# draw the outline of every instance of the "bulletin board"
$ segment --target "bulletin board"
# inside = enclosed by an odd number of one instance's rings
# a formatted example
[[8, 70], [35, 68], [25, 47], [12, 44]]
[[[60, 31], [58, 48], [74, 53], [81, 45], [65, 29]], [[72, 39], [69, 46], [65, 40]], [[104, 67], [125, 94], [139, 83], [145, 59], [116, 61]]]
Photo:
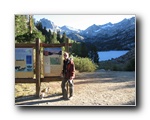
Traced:
[[33, 78], [33, 74], [34, 76], [33, 71], [33, 48], [15, 48], [15, 78]]
[[43, 53], [44, 59], [43, 57], [44, 63], [44, 76], [60, 76], [60, 74], [62, 70], [62, 48], [60, 47], [56, 47], [58, 48], [44, 48]]

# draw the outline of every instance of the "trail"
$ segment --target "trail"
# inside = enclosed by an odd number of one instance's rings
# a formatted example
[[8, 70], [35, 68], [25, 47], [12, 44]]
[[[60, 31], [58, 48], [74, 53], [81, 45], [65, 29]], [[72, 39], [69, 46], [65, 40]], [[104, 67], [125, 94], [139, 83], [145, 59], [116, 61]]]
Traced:
[[136, 84], [135, 76], [135, 72], [127, 72], [117, 71], [119, 72], [111, 71], [105, 71], [103, 72], [99, 71], [95, 71], [97, 72], [85, 73], [78, 73], [75, 80], [74, 81], [75, 86], [74, 88], [75, 92], [74, 93], [74, 98], [71, 100], [65, 100], [61, 99], [62, 95], [61, 94], [61, 87], [60, 89], [61, 82], [57, 82], [49, 83], [50, 89], [50, 91], [53, 91], [53, 94], [48, 94], [46, 98], [42, 99], [36, 98], [35, 96], [31, 96], [19, 98], [15, 100], [15, 104], [17, 105], [42, 106], [135, 106], [136, 104], [136, 91], [135, 82]]

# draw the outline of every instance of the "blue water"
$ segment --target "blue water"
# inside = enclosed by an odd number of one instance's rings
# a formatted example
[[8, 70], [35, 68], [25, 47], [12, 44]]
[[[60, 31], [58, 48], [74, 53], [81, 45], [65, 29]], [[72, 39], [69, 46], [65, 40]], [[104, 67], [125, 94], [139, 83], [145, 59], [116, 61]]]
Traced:
[[125, 50], [121, 51], [104, 51], [98, 52], [99, 57], [99, 61], [103, 61], [110, 60], [113, 58], [117, 58], [127, 53], [128, 51], [129, 50]]

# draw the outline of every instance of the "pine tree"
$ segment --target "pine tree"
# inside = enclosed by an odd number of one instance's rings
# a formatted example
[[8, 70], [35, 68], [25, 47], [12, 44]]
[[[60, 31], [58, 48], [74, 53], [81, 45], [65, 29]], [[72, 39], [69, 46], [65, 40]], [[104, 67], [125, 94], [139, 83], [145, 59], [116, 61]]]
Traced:
[[60, 41], [60, 43], [65, 43], [67, 37], [65, 32], [64, 32]]
[[44, 27], [44, 28], [42, 32], [44, 33], [42, 34], [47, 36], [48, 34], [48, 33], [45, 26]]
[[81, 57], [88, 57], [88, 50], [85, 43], [83, 41], [81, 44]]
[[99, 56], [98, 55], [96, 46], [92, 45], [93, 46], [90, 46], [88, 57], [89, 55], [89, 59], [90, 57], [94, 63], [98, 63], [99, 61]]
[[37, 22], [36, 25], [35, 25], [38, 30], [42, 32], [43, 28], [42, 23], [41, 22]]
[[24, 43], [28, 42], [28, 43], [32, 42], [36, 42], [35, 41], [36, 38], [40, 38], [42, 42], [44, 39], [41, 33], [35, 28], [34, 21], [32, 16], [22, 15], [16, 15], [15, 18], [15, 42], [19, 43], [24, 42]]
[[78, 56], [81, 57], [81, 43], [79, 42], [74, 42], [72, 45], [72, 53], [74, 56]]
[[52, 37], [51, 43], [58, 43], [57, 40], [57, 36], [55, 32], [53, 32]]
[[61, 37], [59, 29], [57, 32], [57, 41], [61, 42]]
[[28, 22], [27, 15], [15, 15], [15, 37], [19, 35], [23, 35], [24, 34], [28, 31], [28, 27], [27, 22]]
[[47, 43], [49, 43], [50, 44], [52, 40], [52, 35], [51, 30], [49, 30], [48, 35], [48, 39]]

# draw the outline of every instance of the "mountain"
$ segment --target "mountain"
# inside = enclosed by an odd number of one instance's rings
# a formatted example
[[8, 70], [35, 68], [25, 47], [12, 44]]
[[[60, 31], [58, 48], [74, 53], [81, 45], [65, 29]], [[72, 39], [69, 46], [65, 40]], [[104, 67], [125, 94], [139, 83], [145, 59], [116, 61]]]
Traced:
[[115, 24], [109, 23], [102, 25], [95, 25], [95, 24], [87, 28], [86, 30], [82, 31], [81, 36], [85, 37], [84, 38], [84, 42], [89, 42], [90, 44], [92, 43], [97, 46], [98, 50], [102, 51], [107, 50], [129, 50], [133, 48], [134, 48], [135, 44], [135, 17], [129, 19], [125, 19], [120, 22]]
[[78, 33], [82, 30], [78, 29], [65, 25], [61, 27], [54, 24], [55, 23], [45, 18], [40, 19], [38, 22], [41, 22], [44, 29], [45, 26], [47, 30], [55, 31], [59, 30], [61, 33], [65, 32], [66, 34], [77, 33]]
[[43, 18], [41, 19], [37, 22], [41, 22], [43, 27], [46, 27], [47, 31], [48, 30], [54, 31], [61, 30], [59, 26], [55, 25], [54, 22], [51, 21], [47, 19]]
[[62, 31], [66, 32], [66, 34], [76, 33], [80, 33], [80, 31], [82, 30], [78, 29], [68, 26], [65, 25], [59, 28], [61, 28], [61, 32]]
[[42, 24], [44, 28], [45, 26], [47, 30], [49, 29], [53, 31], [55, 31], [59, 30], [61, 34], [64, 32], [66, 33], [67, 37], [68, 37], [73, 40], [87, 43], [88, 44], [94, 44], [97, 48], [99, 51], [110, 50], [129, 50], [135, 47], [135, 17], [133, 17], [129, 19], [125, 19], [117, 23], [113, 24], [110, 22], [102, 25], [98, 25], [94, 24], [88, 27], [87, 29], [83, 30], [78, 29], [65, 25], [61, 27], [54, 24], [55, 23], [51, 21], [44, 18], [39, 20]]
[[87, 36], [87, 38], [91, 38], [97, 36], [97, 34], [103, 32], [102, 34], [105, 34], [109, 32], [107, 31], [109, 31], [112, 26], [113, 28], [113, 24], [109, 23], [102, 25], [96, 25], [94, 24], [83, 31], [80, 33], [84, 36]]

